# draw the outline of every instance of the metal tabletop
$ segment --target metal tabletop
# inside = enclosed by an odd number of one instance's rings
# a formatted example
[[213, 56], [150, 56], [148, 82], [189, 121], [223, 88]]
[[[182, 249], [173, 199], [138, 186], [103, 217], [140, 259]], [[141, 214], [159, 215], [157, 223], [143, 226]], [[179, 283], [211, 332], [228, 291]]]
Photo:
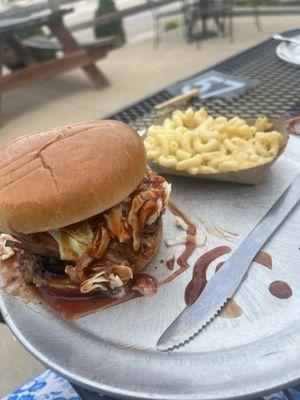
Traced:
[[[197, 98], [191, 100], [190, 105], [196, 107], [205, 106], [211, 115], [223, 115], [230, 117], [237, 115], [241, 117], [250, 119], [262, 114], [269, 116], [293, 116], [300, 115], [300, 70], [298, 66], [287, 63], [279, 59], [274, 51], [279, 42], [272, 39], [268, 39], [236, 55], [184, 79], [180, 83], [210, 70], [216, 70], [223, 73], [227, 73], [238, 76], [245, 76], [260, 80], [260, 84], [242, 95], [230, 100], [225, 100], [213, 98], [204, 100]], [[155, 117], [154, 106], [172, 97], [170, 85], [156, 92], [129, 105], [106, 117], [123, 121], [132, 125], [137, 129], [142, 129], [151, 124]], [[286, 31], [282, 34], [290, 36], [300, 33], [300, 29]]]

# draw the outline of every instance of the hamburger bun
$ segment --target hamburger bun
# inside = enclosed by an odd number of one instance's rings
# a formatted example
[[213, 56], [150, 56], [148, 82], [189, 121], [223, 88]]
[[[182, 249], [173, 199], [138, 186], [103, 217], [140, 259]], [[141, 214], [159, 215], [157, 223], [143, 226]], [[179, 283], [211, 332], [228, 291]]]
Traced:
[[109, 209], [123, 200], [136, 188], [143, 178], [147, 168], [144, 146], [141, 139], [136, 131], [124, 123], [117, 121], [102, 121], [86, 122], [54, 129], [49, 131], [30, 134], [13, 141], [0, 150], [0, 231], [12, 233], [32, 233], [46, 231], [66, 226], [88, 218]]

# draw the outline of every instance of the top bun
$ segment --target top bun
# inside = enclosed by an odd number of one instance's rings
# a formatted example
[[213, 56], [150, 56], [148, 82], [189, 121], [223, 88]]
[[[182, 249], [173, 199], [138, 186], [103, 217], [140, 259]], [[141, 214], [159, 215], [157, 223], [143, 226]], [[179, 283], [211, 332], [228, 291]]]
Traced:
[[105, 121], [86, 122], [54, 129], [47, 132], [39, 132], [21, 137], [11, 142], [0, 150], [0, 230], [7, 232], [32, 233], [55, 229], [75, 223], [107, 210], [126, 198], [140, 183], [146, 171], [146, 158], [143, 143], [137, 132], [126, 124], [118, 121], [109, 120]]

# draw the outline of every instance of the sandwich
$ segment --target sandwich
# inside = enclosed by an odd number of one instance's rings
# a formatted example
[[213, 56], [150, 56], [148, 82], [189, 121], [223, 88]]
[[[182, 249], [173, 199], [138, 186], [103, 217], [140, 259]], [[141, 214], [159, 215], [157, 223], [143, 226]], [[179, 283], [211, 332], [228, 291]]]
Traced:
[[131, 288], [134, 279], [156, 254], [161, 244], [162, 232], [162, 217], [168, 202], [170, 186], [165, 179], [148, 169], [143, 142], [137, 132], [125, 123], [111, 120], [81, 123], [21, 137], [11, 142], [0, 150], [0, 229], [3, 233], [2, 238], [1, 265], [5, 265], [6, 258], [13, 256], [17, 271], [25, 284], [40, 289], [44, 288], [60, 293], [65, 297], [120, 297]]

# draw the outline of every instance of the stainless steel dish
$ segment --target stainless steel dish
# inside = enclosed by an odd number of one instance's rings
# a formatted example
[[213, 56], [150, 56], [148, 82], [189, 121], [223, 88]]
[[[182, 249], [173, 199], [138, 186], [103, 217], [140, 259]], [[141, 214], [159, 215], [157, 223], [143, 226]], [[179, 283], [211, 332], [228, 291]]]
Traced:
[[[1, 294], [1, 309], [10, 328], [19, 340], [29, 351], [46, 365], [71, 381], [92, 390], [116, 396], [131, 398], [182, 400], [215, 400], [257, 396], [300, 381], [300, 275], [299, 271], [300, 255], [300, 208], [298, 207], [288, 218], [264, 249], [272, 255], [273, 265], [272, 271], [254, 262], [247, 280], [242, 284], [234, 298], [243, 310], [241, 317], [229, 319], [218, 317], [188, 346], [169, 354], [158, 352], [155, 344], [161, 334], [184, 307], [184, 290], [192, 275], [192, 267], [171, 283], [162, 287], [155, 297], [137, 299], [85, 317], [73, 323], [66, 323], [40, 305], [24, 304], [21, 300]], [[173, 201], [197, 224], [199, 231], [207, 227], [218, 227], [239, 235], [218, 235], [218, 229], [211, 229], [205, 247], [197, 247], [192, 262], [208, 250], [220, 245], [235, 248], [299, 171], [300, 165], [282, 156], [275, 164], [262, 183], [252, 186], [229, 183], [203, 181], [173, 177]], [[147, 271], [160, 279], [171, 272], [159, 260], [168, 258], [173, 250], [178, 254], [183, 245], [170, 248], [163, 244], [159, 254], [149, 267]], [[282, 300], [272, 296], [268, 290], [269, 283], [276, 280], [284, 280], [292, 287], [293, 294], [290, 298]], [[175, 226], [174, 216], [166, 213], [164, 237], [168, 239], [182, 234], [182, 230]], [[300, 148], [297, 137], [289, 142], [286, 154], [296, 158]], [[213, 273], [212, 268], [225, 257], [217, 260], [208, 271], [208, 278]]]
[[[296, 44], [292, 43], [282, 42], [277, 46], [276, 51], [276, 53], [278, 57], [285, 61], [293, 64], [300, 65], [300, 46]], [[294, 40], [298, 42], [300, 42], [300, 36], [298, 35], [291, 38]]]

